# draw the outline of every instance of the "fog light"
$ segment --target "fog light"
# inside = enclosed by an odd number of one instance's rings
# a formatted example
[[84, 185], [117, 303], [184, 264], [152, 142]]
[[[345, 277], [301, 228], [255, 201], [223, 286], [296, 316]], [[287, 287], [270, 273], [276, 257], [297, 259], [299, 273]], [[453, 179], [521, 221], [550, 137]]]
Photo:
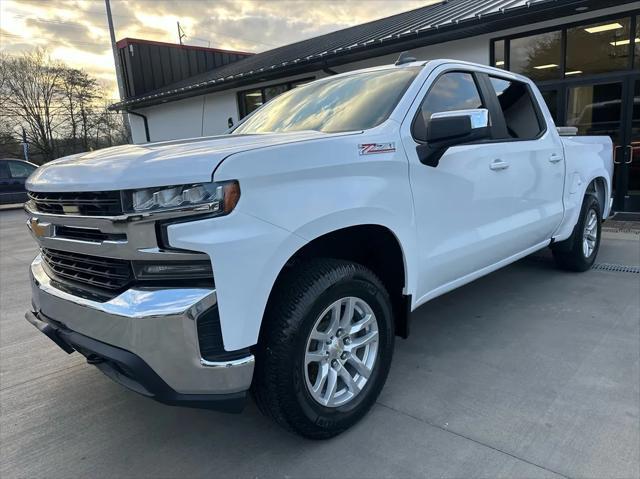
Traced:
[[183, 262], [174, 261], [165, 263], [145, 262], [134, 262], [133, 267], [136, 278], [140, 280], [188, 279], [212, 279], [213, 273], [210, 261], [197, 261]]

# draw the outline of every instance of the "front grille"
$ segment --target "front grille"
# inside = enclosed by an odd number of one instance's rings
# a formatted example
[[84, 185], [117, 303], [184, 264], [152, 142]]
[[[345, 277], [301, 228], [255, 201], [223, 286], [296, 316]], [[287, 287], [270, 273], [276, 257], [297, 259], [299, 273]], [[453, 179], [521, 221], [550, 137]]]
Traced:
[[104, 192], [55, 193], [45, 192], [28, 192], [29, 197], [38, 212], [63, 215], [69, 214], [91, 216], [111, 216], [123, 214], [123, 210], [120, 191], [106, 191]]
[[121, 290], [134, 280], [130, 262], [125, 260], [106, 258], [48, 249], [42, 249], [42, 256], [46, 265], [54, 275], [60, 279], [111, 291]]

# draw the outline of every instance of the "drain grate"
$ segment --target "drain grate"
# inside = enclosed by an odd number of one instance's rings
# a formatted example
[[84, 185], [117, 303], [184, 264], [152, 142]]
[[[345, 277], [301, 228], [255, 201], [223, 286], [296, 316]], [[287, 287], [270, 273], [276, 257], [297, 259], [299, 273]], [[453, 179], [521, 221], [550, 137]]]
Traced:
[[605, 263], [597, 263], [593, 265], [592, 269], [606, 271], [616, 272], [633, 273], [640, 274], [640, 266], [635, 266], [615, 264]]

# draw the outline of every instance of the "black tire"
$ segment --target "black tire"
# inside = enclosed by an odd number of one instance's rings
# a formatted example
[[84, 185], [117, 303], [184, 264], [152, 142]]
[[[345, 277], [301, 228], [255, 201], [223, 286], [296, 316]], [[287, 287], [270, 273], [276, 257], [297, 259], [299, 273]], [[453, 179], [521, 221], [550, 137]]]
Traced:
[[[557, 265], [562, 269], [577, 272], [583, 272], [589, 270], [594, 263], [599, 250], [601, 235], [602, 212], [597, 197], [592, 194], [587, 194], [584, 199], [578, 221], [570, 237], [564, 241], [552, 245], [552, 252]], [[595, 212], [597, 220], [597, 233], [594, 247], [591, 253], [587, 257], [583, 249], [583, 244], [585, 225], [591, 211]]]
[[[285, 273], [268, 305], [256, 354], [256, 371], [254, 375], [253, 394], [261, 411], [289, 430], [311, 439], [325, 439], [338, 435], [361, 419], [373, 405], [386, 381], [393, 353], [394, 343], [394, 328], [392, 310], [389, 296], [381, 281], [368, 269], [361, 265], [345, 261], [332, 259], [313, 259], [297, 264]], [[362, 299], [370, 306], [376, 316], [378, 327], [378, 347], [375, 363], [368, 380], [360, 392], [350, 402], [338, 407], [325, 407], [312, 398], [305, 381], [304, 358], [308, 339], [317, 319], [326, 308], [337, 300], [349, 296], [354, 296]]]

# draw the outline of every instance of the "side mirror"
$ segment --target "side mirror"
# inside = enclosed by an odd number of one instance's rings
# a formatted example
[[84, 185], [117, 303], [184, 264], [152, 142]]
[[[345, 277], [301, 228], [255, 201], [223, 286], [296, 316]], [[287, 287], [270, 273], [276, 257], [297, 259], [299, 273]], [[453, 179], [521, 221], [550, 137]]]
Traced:
[[421, 162], [429, 166], [435, 167], [439, 164], [439, 160], [449, 147], [467, 143], [489, 137], [489, 113], [487, 109], [471, 109], [454, 111], [434, 113], [425, 128], [424, 143], [417, 146], [417, 153]]

